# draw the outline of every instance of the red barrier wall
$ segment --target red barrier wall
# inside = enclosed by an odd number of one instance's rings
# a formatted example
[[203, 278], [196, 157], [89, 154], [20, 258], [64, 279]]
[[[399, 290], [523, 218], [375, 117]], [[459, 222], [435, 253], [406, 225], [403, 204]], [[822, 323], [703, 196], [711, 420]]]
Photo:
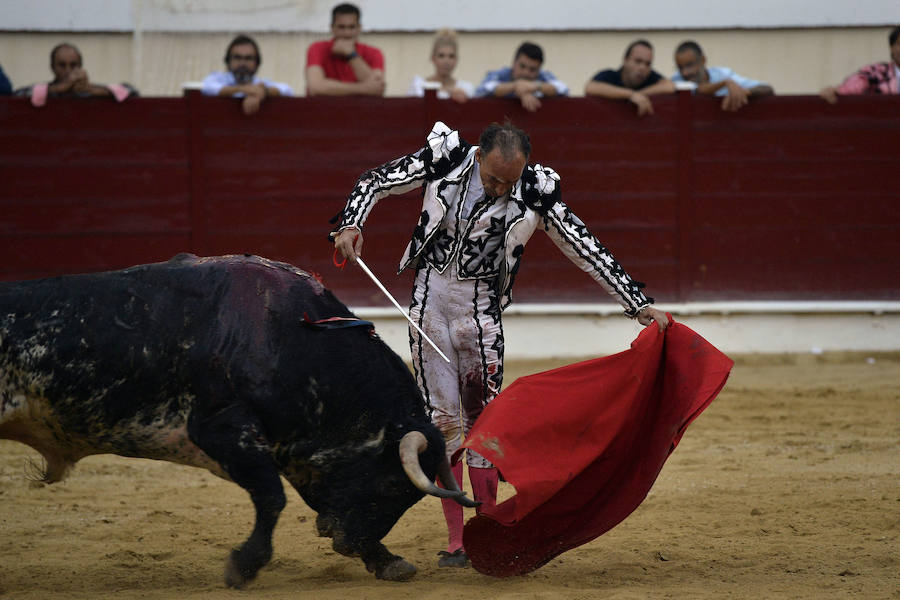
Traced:
[[[581, 98], [547, 100], [539, 113], [527, 114], [514, 101], [478, 100], [461, 105], [436, 99], [270, 98], [257, 116], [244, 117], [236, 100], [209, 98], [193, 93], [183, 98], [134, 99], [126, 102], [57, 100], [38, 110], [22, 99], [0, 99], [0, 279], [11, 280], [108, 269], [167, 259], [181, 251], [207, 254], [251, 252], [316, 271], [351, 306], [386, 304], [360, 272], [332, 268], [328, 220], [339, 210], [361, 171], [420, 147], [433, 121], [441, 118], [474, 143], [484, 124], [509, 117], [532, 135], [533, 161], [551, 165], [562, 175], [563, 198], [658, 301], [797, 299], [900, 299], [900, 208], [896, 171], [900, 166], [900, 97], [846, 98], [833, 107], [814, 97], [773, 97], [756, 102], [734, 115], [721, 112], [716, 101], [684, 94], [654, 100], [655, 115], [640, 120], [628, 104]], [[571, 265], [539, 231], [528, 245], [514, 296], [518, 302], [595, 302], [605, 297], [593, 281]], [[403, 303], [412, 277], [393, 275], [421, 206], [418, 193], [410, 193], [377, 206], [367, 224], [365, 258]]]

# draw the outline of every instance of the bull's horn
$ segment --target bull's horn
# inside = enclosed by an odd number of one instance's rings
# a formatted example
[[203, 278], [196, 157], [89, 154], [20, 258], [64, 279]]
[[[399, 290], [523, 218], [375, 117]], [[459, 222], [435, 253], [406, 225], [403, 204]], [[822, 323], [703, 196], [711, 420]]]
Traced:
[[437, 476], [444, 488], [453, 491], [461, 491], [458, 483], [452, 473], [451, 466], [445, 456], [438, 466]]
[[[427, 449], [427, 439], [420, 431], [410, 431], [401, 438], [399, 449], [399, 454], [404, 471], [414, 486], [424, 493], [443, 498], [451, 498], [463, 506], [473, 507], [478, 505], [465, 497], [465, 493], [459, 489], [458, 485], [454, 485], [454, 489], [445, 489], [437, 487], [424, 473], [418, 459], [418, 455]], [[447, 472], [449, 472], [449, 463], [444, 455], [443, 460], [446, 465]], [[442, 483], [448, 485], [442, 473]], [[451, 473], [450, 478], [455, 483]], [[443, 471], [443, 464], [439, 468]]]

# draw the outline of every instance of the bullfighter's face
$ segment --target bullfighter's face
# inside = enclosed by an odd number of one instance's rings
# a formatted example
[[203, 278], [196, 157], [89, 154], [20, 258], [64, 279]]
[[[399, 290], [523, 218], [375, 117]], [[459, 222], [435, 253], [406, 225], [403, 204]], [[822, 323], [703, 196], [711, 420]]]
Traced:
[[479, 165], [480, 175], [486, 196], [499, 197], [506, 195], [520, 178], [526, 164], [526, 158], [521, 152], [517, 152], [511, 156], [505, 156], [498, 148], [494, 148], [485, 155], [480, 148], [476, 150], [475, 158]]

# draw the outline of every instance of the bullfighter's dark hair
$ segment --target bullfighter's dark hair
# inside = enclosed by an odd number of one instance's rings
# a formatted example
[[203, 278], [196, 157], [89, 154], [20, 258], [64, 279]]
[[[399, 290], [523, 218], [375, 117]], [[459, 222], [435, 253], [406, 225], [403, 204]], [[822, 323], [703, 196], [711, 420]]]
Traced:
[[56, 54], [60, 50], [64, 48], [70, 48], [75, 51], [78, 57], [79, 65], [83, 64], [83, 58], [81, 53], [79, 49], [73, 44], [67, 42], [63, 42], [58, 44], [51, 50], [50, 57], [50, 62], [51, 68], [54, 63]]
[[356, 16], [359, 22], [361, 19], [361, 11], [356, 5], [349, 3], [342, 3], [335, 6], [332, 10], [332, 26], [339, 15], [352, 14]]
[[228, 45], [224, 58], [224, 62], [228, 64], [233, 46], [249, 44], [253, 46], [256, 53], [257, 59], [256, 64], [258, 68], [261, 63], [261, 53], [255, 40], [244, 34], [239, 34]]
[[690, 50], [694, 52], [697, 57], [703, 57], [704, 53], [698, 43], [692, 40], [686, 40], [679, 44], [675, 51], [675, 54], [678, 54], [686, 50]]
[[528, 134], [515, 126], [508, 119], [503, 124], [495, 122], [486, 127], [480, 135], [479, 144], [483, 157], [496, 148], [500, 151], [504, 158], [509, 158], [520, 152], [528, 159], [531, 152], [531, 146]]
[[645, 39], [638, 39], [629, 44], [626, 49], [624, 56], [625, 59], [627, 59], [632, 51], [636, 46], [643, 46], [648, 48], [652, 53], [653, 49], [652, 43]]
[[526, 41], [519, 46], [514, 56], [514, 61], [521, 55], [523, 55], [542, 64], [544, 61], [544, 56], [542, 48], [538, 45], [534, 43]]
[[898, 26], [893, 29], [889, 35], [889, 45], [892, 46], [897, 40], [900, 35], [900, 26]]

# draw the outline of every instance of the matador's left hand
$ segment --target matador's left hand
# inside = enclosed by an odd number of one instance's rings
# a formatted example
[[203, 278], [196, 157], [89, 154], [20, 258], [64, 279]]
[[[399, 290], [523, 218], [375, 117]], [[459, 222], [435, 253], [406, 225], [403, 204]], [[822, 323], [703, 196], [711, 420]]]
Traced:
[[639, 311], [636, 317], [639, 323], [645, 326], [649, 325], [655, 321], [659, 328], [660, 332], [662, 332], [669, 326], [669, 321], [665, 313], [651, 306], [648, 306]]

